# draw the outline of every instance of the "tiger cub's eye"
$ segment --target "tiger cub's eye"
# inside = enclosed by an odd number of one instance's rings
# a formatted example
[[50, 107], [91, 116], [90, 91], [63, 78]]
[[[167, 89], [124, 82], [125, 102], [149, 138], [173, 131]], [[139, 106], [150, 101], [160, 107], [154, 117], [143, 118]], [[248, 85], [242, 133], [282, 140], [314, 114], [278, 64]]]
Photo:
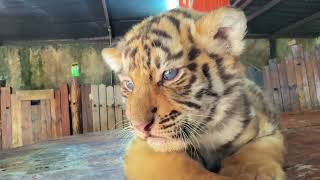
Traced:
[[164, 77], [161, 77], [165, 80], [172, 80], [178, 75], [179, 71], [178, 69], [173, 69], [165, 71], [164, 71], [162, 76]]
[[134, 86], [133, 82], [130, 80], [126, 80], [125, 83], [126, 89], [131, 92], [133, 90]]

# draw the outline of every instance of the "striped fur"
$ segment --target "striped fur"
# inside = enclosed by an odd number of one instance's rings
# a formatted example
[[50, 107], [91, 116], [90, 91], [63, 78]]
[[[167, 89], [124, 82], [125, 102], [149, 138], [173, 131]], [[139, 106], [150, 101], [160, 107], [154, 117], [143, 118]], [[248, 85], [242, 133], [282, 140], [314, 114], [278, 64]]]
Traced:
[[[157, 17], [148, 18], [131, 29], [119, 43], [117, 47], [104, 49], [102, 53], [106, 61], [118, 72], [120, 79], [124, 82], [129, 79], [134, 82], [134, 89], [130, 93], [123, 87], [123, 94], [126, 99], [126, 109], [127, 115], [131, 122], [138, 123], [155, 120], [150, 133], [154, 136], [164, 138], [166, 143], [156, 143], [150, 138], [145, 139], [156, 152], [186, 151], [191, 157], [199, 162], [210, 171], [219, 172], [225, 175], [238, 177], [241, 172], [236, 172], [239, 167], [234, 165], [246, 166], [246, 162], [258, 163], [257, 167], [273, 164], [275, 168], [269, 168], [273, 176], [282, 180], [284, 176], [281, 167], [283, 160], [283, 139], [277, 121], [277, 116], [258, 87], [244, 76], [244, 70], [241, 64], [237, 59], [244, 47], [243, 39], [246, 29], [246, 22], [244, 14], [240, 11], [229, 8], [222, 8], [205, 15], [199, 13], [178, 9], [170, 11]], [[247, 153], [255, 154], [262, 145], [273, 154], [262, 163], [251, 158], [245, 158]], [[179, 69], [179, 75], [173, 81], [165, 81], [162, 77], [163, 71], [172, 69]], [[255, 151], [244, 152], [241, 150], [252, 146]], [[270, 143], [264, 144], [264, 139]], [[256, 174], [258, 169], [253, 170]]]

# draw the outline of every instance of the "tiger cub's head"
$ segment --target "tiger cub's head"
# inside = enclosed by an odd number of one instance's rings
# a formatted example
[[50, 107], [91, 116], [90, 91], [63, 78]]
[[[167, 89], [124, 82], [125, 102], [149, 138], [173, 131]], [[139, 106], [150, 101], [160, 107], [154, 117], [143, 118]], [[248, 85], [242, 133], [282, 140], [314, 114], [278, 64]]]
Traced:
[[103, 58], [111, 68], [116, 71], [122, 83], [122, 93], [126, 100], [126, 110], [127, 116], [131, 123], [136, 135], [146, 140], [151, 147], [158, 151], [173, 151], [182, 150], [200, 135], [206, 131], [206, 123], [215, 120], [211, 117], [215, 112], [215, 108], [219, 103], [219, 99], [227, 93], [228, 84], [243, 77], [242, 65], [235, 59], [242, 51], [244, 47], [243, 39], [246, 31], [246, 19], [243, 12], [229, 8], [222, 8], [206, 14], [201, 14], [179, 9], [173, 10], [156, 17], [148, 18], [132, 28], [118, 44], [116, 48], [107, 48], [102, 51]]

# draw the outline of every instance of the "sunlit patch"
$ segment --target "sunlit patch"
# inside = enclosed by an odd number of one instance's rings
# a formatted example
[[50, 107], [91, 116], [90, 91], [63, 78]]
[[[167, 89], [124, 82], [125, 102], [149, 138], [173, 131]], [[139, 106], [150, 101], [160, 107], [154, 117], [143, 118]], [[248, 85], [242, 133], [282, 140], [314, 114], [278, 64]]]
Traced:
[[166, 5], [168, 10], [175, 9], [173, 8], [178, 8], [179, 6], [179, 1], [177, 0], [166, 0]]

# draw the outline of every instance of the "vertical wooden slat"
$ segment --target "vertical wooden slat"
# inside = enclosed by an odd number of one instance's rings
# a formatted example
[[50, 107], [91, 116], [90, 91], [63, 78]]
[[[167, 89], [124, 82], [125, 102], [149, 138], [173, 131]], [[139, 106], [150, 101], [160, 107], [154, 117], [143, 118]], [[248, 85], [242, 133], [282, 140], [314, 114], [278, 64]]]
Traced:
[[68, 85], [67, 83], [63, 83], [60, 87], [61, 105], [61, 114], [62, 132], [62, 136], [67, 136], [71, 134], [70, 132], [71, 128], [70, 114], [69, 109], [69, 96]]
[[284, 111], [286, 111], [287, 112], [292, 110], [291, 105], [289, 89], [288, 84], [288, 79], [286, 70], [286, 66], [285, 62], [283, 62], [279, 64], [278, 65], [279, 79], [280, 85], [280, 89], [283, 105]]
[[1, 104], [0, 111], [1, 109], [0, 116], [1, 120], [2, 138], [2, 148], [4, 149], [8, 149], [11, 147], [12, 139], [12, 128], [11, 109], [11, 89], [9, 88], [0, 88]]
[[296, 79], [295, 67], [294, 62], [292, 56], [289, 55], [285, 57], [286, 67], [287, 74], [288, 80], [289, 91], [290, 97], [290, 102], [292, 110], [293, 111], [299, 111], [300, 109], [300, 104], [298, 96], [297, 84]]
[[31, 103], [31, 115], [32, 127], [32, 131], [31, 129], [33, 136], [33, 143], [36, 143], [41, 141], [42, 140], [41, 133], [42, 133], [41, 128], [41, 107], [40, 103], [36, 105], [32, 105]]
[[31, 115], [31, 102], [29, 101], [22, 101], [21, 104], [21, 111], [16, 113], [21, 113], [21, 119], [22, 127], [21, 125], [22, 133], [22, 141], [23, 145], [33, 144], [33, 135], [32, 128], [33, 130]]
[[318, 100], [317, 99], [317, 95], [315, 81], [314, 73], [313, 68], [313, 59], [309, 52], [305, 52], [304, 57], [306, 67], [306, 71], [308, 83], [309, 87], [310, 95], [311, 104], [312, 108], [315, 108], [319, 106]]
[[92, 114], [93, 120], [92, 118], [93, 126], [93, 131], [96, 132], [102, 130], [100, 129], [100, 125], [99, 108], [99, 93], [98, 86], [96, 85], [91, 85], [91, 95], [90, 93], [92, 104]]
[[314, 75], [315, 81], [316, 90], [318, 103], [320, 107], [320, 52], [317, 51], [317, 49], [315, 49], [315, 53], [312, 53], [311, 56], [312, 63]]
[[40, 125], [40, 132], [41, 136], [40, 141], [44, 141], [48, 139], [52, 139], [52, 133], [51, 128], [52, 130], [51, 113], [50, 100], [41, 100], [40, 103], [40, 118], [41, 116]]
[[110, 130], [115, 129], [115, 119], [114, 102], [114, 91], [113, 86], [108, 86], [107, 89], [107, 103], [108, 119], [108, 129]]
[[269, 100], [269, 102], [274, 103], [272, 83], [271, 81], [271, 77], [270, 70], [268, 66], [265, 66], [263, 70], [263, 76], [264, 92], [267, 97]]
[[114, 102], [115, 106], [115, 114], [116, 128], [122, 128], [123, 126], [122, 112], [121, 103], [122, 105], [121, 100], [121, 96], [120, 87], [119, 85], [115, 85], [114, 88], [114, 98], [115, 104]]
[[107, 106], [107, 101], [106, 90], [106, 86], [104, 84], [100, 84], [99, 87], [99, 105], [100, 119], [101, 131], [105, 131], [108, 130], [108, 123]]
[[93, 132], [93, 118], [92, 103], [90, 98], [91, 90], [91, 86], [90, 84], [86, 84], [85, 86], [86, 92], [86, 97], [87, 111], [88, 127], [88, 132]]
[[55, 100], [56, 116], [56, 134], [58, 138], [62, 137], [62, 118], [61, 113], [62, 115], [61, 106], [61, 95], [60, 90], [56, 90], [55, 93]]
[[85, 133], [89, 132], [88, 129], [88, 124], [87, 105], [88, 101], [86, 100], [87, 96], [87, 92], [86, 85], [81, 85], [80, 89], [81, 93], [80, 92], [81, 96], [81, 100], [82, 122], [83, 133]]
[[22, 146], [23, 142], [22, 143], [22, 138], [21, 121], [21, 111], [20, 113], [21, 107], [21, 103], [20, 103], [17, 95], [16, 94], [12, 94], [11, 96], [12, 114], [12, 147], [17, 147]]
[[0, 150], [2, 150], [2, 137], [3, 139], [2, 131], [3, 125], [2, 125], [1, 110], [1, 89], [0, 91]]
[[294, 59], [296, 76], [298, 93], [299, 95], [299, 99], [302, 110], [311, 109], [311, 103], [310, 99], [309, 90], [306, 72], [305, 68], [305, 64], [303, 60], [303, 54], [302, 49], [300, 45], [293, 45], [291, 48]]
[[73, 135], [80, 134], [81, 132], [82, 125], [80, 115], [80, 91], [79, 86], [77, 80], [78, 79], [72, 79], [71, 88], [71, 106], [72, 124], [72, 131]]
[[271, 74], [271, 79], [273, 90], [274, 103], [277, 107], [277, 109], [279, 109], [283, 110], [282, 99], [280, 89], [280, 84], [278, 70], [277, 64], [273, 64], [273, 63], [269, 65]]

